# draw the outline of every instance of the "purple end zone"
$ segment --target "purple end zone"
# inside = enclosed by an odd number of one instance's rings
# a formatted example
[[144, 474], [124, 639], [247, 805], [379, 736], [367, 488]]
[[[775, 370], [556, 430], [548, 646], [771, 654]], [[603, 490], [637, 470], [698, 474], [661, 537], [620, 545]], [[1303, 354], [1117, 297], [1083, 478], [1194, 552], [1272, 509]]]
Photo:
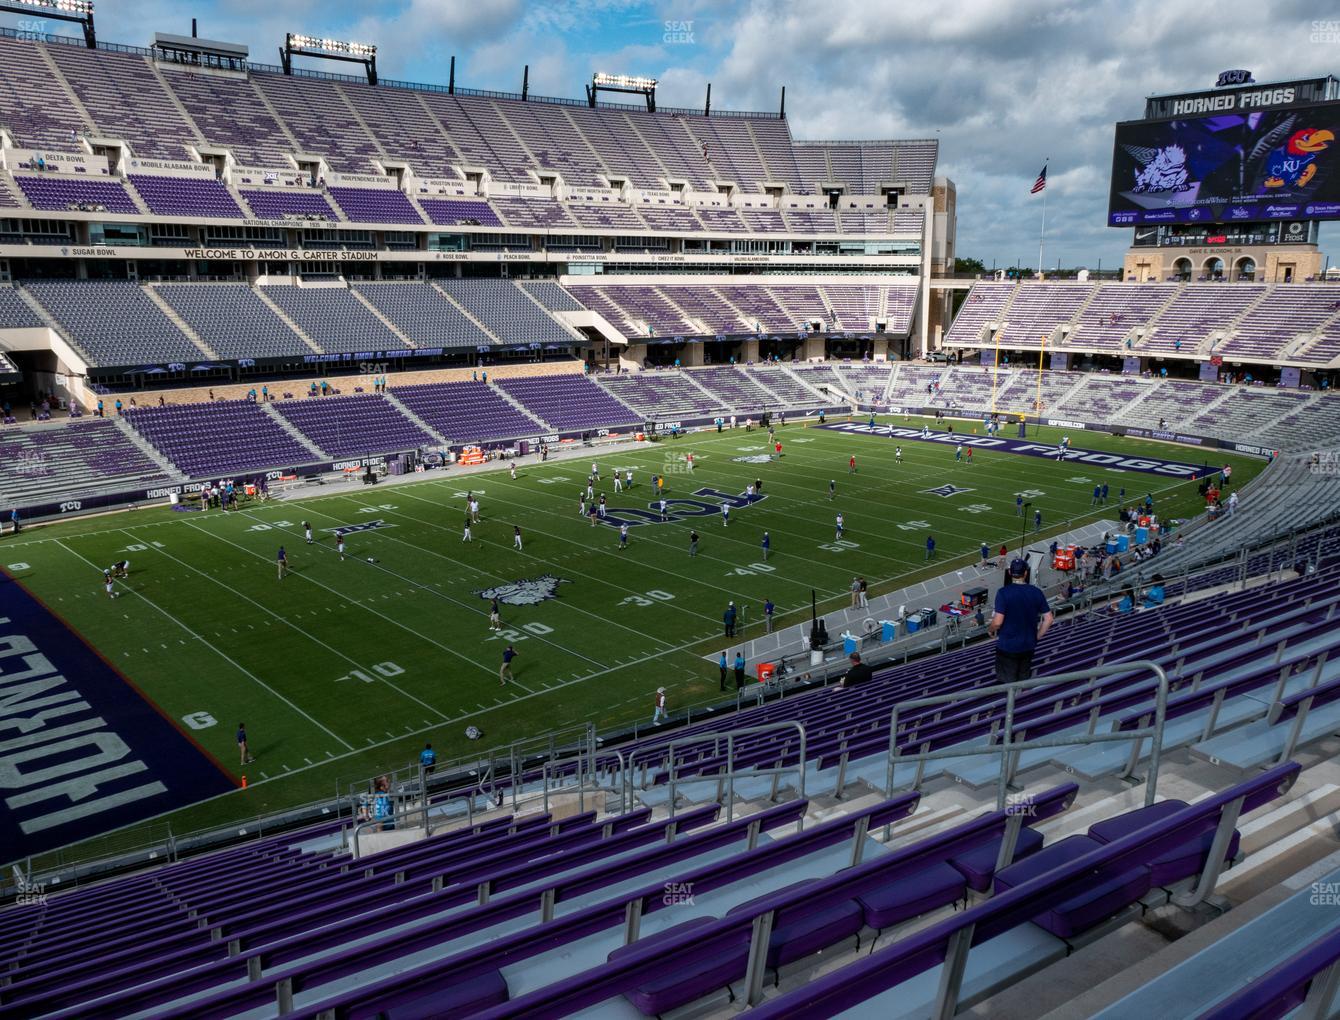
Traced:
[[[921, 441], [948, 445], [961, 444], [991, 451], [1056, 460], [1057, 448], [1056, 443], [1041, 443], [1028, 440], [955, 433], [932, 429], [924, 437], [921, 428], [852, 422], [831, 422], [812, 427], [855, 434], [893, 438], [902, 441]], [[1080, 449], [1071, 446], [1061, 458], [1068, 463], [1186, 479], [1194, 479], [1218, 472], [1218, 467], [1192, 464], [1144, 455], [1128, 455], [1105, 451]]]
[[148, 818], [234, 788], [235, 783], [223, 768], [160, 712], [133, 685], [18, 582], [0, 570], [0, 860], [13, 861]]

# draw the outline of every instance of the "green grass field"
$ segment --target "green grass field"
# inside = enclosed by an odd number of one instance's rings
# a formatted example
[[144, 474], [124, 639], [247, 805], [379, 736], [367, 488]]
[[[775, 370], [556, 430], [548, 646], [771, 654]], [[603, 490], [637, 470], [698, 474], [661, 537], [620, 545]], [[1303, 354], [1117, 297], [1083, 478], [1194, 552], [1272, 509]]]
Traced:
[[[971, 465], [955, 463], [951, 447], [906, 441], [900, 466], [889, 438], [850, 436], [791, 424], [779, 431], [786, 453], [780, 463], [737, 463], [764, 453], [765, 433], [703, 433], [638, 449], [597, 454], [612, 507], [645, 507], [653, 497], [650, 476], [665, 470], [671, 499], [708, 487], [735, 494], [760, 477], [766, 499], [732, 513], [729, 528], [717, 516], [637, 527], [621, 552], [616, 527], [590, 527], [577, 511], [591, 457], [520, 466], [518, 474], [435, 472], [414, 483], [373, 488], [340, 485], [310, 499], [251, 505], [236, 513], [125, 512], [34, 528], [0, 543], [0, 564], [58, 613], [174, 720], [206, 712], [217, 724], [190, 734], [225, 766], [248, 777], [249, 787], [180, 811], [170, 820], [177, 833], [329, 796], [343, 783], [410, 762], [427, 739], [447, 758], [588, 720], [604, 727], [650, 717], [653, 691], [666, 685], [672, 711], [713, 698], [717, 673], [701, 657], [724, 646], [720, 616], [729, 599], [748, 607], [751, 625], [765, 596], [795, 623], [808, 617], [811, 589], [829, 606], [846, 605], [848, 583], [862, 573], [877, 593], [975, 557], [980, 542], [1018, 544], [1014, 494], [1025, 489], [1044, 515], [1044, 536], [1090, 518], [1091, 487], [1104, 479], [1133, 499], [1152, 490], [1164, 517], [1191, 515], [1200, 505], [1194, 482], [978, 450]], [[491, 634], [482, 589], [546, 574], [564, 579], [555, 599], [528, 606], [503, 606], [504, 633]], [[1202, 451], [1078, 432], [1075, 446], [1202, 463]], [[101, 568], [127, 556], [133, 569], [114, 601], [103, 594]], [[482, 518], [471, 545], [461, 541], [467, 488], [480, 495]], [[382, 527], [351, 534], [343, 563], [326, 529], [374, 522]], [[240, 770], [233, 729], [246, 721], [256, 762]], [[1261, 469], [1257, 461], [1214, 452], [1212, 464], [1232, 463], [1240, 484]], [[637, 485], [629, 495], [614, 495], [608, 471], [633, 466]], [[507, 642], [516, 645], [515, 683], [500, 687], [498, 667]], [[922, 491], [949, 481], [973, 491], [945, 499]], [[923, 563], [926, 533], [935, 534], [941, 555], [931, 571]], [[274, 556], [281, 542], [289, 549], [291, 574], [279, 582]], [[845, 544], [834, 544], [834, 515], [846, 515]], [[487, 739], [468, 746], [462, 733], [473, 722]], [[689, 529], [702, 534], [700, 555], [688, 557]], [[317, 544], [304, 545], [299, 521], [316, 529]], [[763, 564], [759, 538], [770, 531], [772, 556]], [[524, 552], [512, 548], [512, 526], [523, 528]], [[694, 451], [693, 474], [682, 473], [682, 456]], [[837, 500], [828, 502], [828, 479], [837, 479]], [[859, 473], [847, 474], [850, 455], [858, 456]], [[1041, 441], [1056, 441], [1058, 430], [1042, 429]]]

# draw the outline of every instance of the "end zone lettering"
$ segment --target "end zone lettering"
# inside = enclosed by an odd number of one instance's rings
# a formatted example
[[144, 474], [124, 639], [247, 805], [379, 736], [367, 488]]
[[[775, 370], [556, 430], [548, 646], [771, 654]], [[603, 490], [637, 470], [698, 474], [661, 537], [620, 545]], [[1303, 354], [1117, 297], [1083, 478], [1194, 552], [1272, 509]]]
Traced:
[[0, 845], [5, 859], [22, 857], [150, 816], [232, 788], [227, 776], [14, 580], [0, 573], [0, 691]]
[[[895, 438], [906, 441], [936, 443], [952, 446], [960, 445], [991, 449], [997, 452], [1055, 459], [1059, 450], [1055, 444], [1044, 444], [1004, 438], [994, 438], [928, 430], [924, 433], [919, 429], [902, 426], [873, 425], [843, 422], [812, 426], [828, 430]], [[1146, 456], [1134, 457], [1101, 451], [1072, 448], [1066, 450], [1062, 459], [1068, 463], [1075, 462], [1137, 472], [1158, 474], [1184, 478], [1195, 478], [1214, 471], [1207, 467]], [[1196, 437], [1179, 437], [1179, 440], [1200, 442]]]

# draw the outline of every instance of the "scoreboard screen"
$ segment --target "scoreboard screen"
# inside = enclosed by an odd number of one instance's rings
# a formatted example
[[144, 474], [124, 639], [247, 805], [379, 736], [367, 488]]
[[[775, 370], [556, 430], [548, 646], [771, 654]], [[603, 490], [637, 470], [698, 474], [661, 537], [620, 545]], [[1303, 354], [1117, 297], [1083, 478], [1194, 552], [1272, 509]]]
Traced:
[[1228, 223], [1236, 221], [1340, 219], [1340, 101], [1281, 109], [1225, 113], [1168, 120], [1123, 122], [1116, 127], [1108, 223], [1112, 226], [1160, 223]]

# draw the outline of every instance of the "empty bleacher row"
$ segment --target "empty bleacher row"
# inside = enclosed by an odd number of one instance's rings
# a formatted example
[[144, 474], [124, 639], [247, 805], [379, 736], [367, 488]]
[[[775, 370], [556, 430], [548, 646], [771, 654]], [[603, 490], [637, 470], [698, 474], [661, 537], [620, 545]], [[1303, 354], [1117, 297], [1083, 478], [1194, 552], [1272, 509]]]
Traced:
[[[1255, 837], [1308, 776], [1288, 755], [1332, 732], [1340, 712], [1340, 674], [1328, 657], [1340, 639], [1327, 624], [1339, 604], [1336, 549], [1323, 548], [1318, 573], [1263, 589], [1119, 617], [1095, 613], [1059, 623], [1039, 647], [1039, 676], [1092, 665], [1133, 664], [1126, 672], [1021, 693], [1012, 705], [1014, 739], [1135, 728], [1150, 716], [1154, 678], [1136, 660], [1161, 661], [1172, 685], [1161, 782], [1145, 802], [1096, 784], [1149, 754], [1129, 742], [1023, 751], [1013, 778], [1021, 790], [1004, 807], [951, 792], [994, 786], [998, 757], [964, 755], [932, 762], [919, 774], [902, 762], [885, 790], [891, 706], [931, 692], [958, 692], [955, 704], [900, 713], [899, 748], [911, 751], [998, 741], [1005, 698], [975, 692], [995, 679], [988, 645], [884, 669], [858, 690], [817, 690], [621, 745], [602, 749], [595, 762], [597, 786], [633, 790], [644, 805], [609, 798], [610, 814], [510, 813], [482, 797], [476, 783], [433, 796], [442, 807], [466, 797], [489, 808], [458, 827], [355, 858], [331, 822], [56, 895], [40, 905], [0, 912], [0, 1017], [161, 1014], [203, 1016], [300, 1015], [656, 1016], [691, 1005], [695, 1016], [730, 1016], [747, 1002], [763, 1017], [954, 1015], [954, 1004], [985, 1002], [1045, 968], [1068, 968], [1071, 954], [1155, 913], [1183, 910], [1193, 919], [1224, 885], [1238, 890], [1237, 867], [1267, 849]], [[1194, 977], [1252, 937], [1254, 955], [1212, 981], [1167, 977], [1162, 989], [1212, 1006], [1277, 989], [1305, 995], [1313, 944], [1329, 945], [1334, 911], [1306, 911], [1295, 899], [1243, 925], [1235, 943], [1211, 942], [1189, 972]], [[1206, 743], [1205, 730], [1248, 735], [1249, 760], [1233, 771], [1170, 775], [1171, 754]], [[701, 738], [734, 732], [734, 803], [721, 803], [719, 742]], [[792, 763], [806, 770], [799, 779], [747, 772]], [[416, 793], [408, 792], [397, 825], [414, 832]], [[681, 804], [668, 813], [666, 770], [673, 762]], [[537, 774], [519, 773], [523, 804], [536, 803]], [[805, 759], [798, 758], [797, 726], [806, 732]], [[865, 788], [834, 801], [835, 786]]]
[[878, 323], [885, 323], [884, 333], [890, 337], [906, 337], [910, 331], [918, 290], [915, 280], [903, 285], [802, 285], [790, 284], [714, 286], [700, 282], [669, 285], [568, 283], [566, 290], [582, 304], [604, 316], [612, 326], [630, 340], [652, 336], [700, 336], [808, 332], [815, 321], [832, 333], [874, 333]]
[[[531, 97], [526, 101], [383, 82], [375, 87], [348, 76], [288, 74], [257, 65], [227, 76], [160, 59], [156, 52], [121, 46], [89, 50], [68, 40], [0, 34], [0, 59], [15, 69], [13, 86], [0, 91], [0, 122], [18, 147], [57, 154], [80, 149], [84, 136], [125, 141], [131, 157], [194, 162], [201, 147], [230, 152], [236, 165], [267, 173], [226, 183], [206, 177], [133, 172], [129, 179], [99, 179], [68, 172], [54, 156], [16, 175], [20, 197], [38, 209], [62, 210], [83, 204], [125, 214], [227, 218], [309, 215], [368, 224], [471, 224], [572, 233], [576, 228], [638, 233], [658, 231], [921, 235], [924, 216], [916, 209], [891, 210], [879, 196], [886, 185], [908, 196], [929, 196], [939, 149], [935, 139], [833, 143], [795, 142], [785, 119], [770, 115], [708, 117], [683, 111], [650, 112], [624, 106], [590, 108]], [[315, 155], [331, 174], [381, 175], [383, 160], [407, 165], [412, 177], [405, 188], [319, 180], [316, 187], [277, 187], [278, 177]], [[672, 180], [719, 201], [714, 181], [731, 180], [750, 201], [730, 209], [670, 200]], [[568, 188], [604, 190], [569, 202], [504, 193], [508, 184], [536, 184], [542, 175], [557, 175]], [[488, 201], [474, 197], [466, 174], [482, 168], [495, 187]], [[847, 195], [831, 209], [820, 187], [834, 181], [845, 183]], [[789, 193], [775, 204], [762, 193], [763, 182], [783, 182]], [[643, 194], [641, 202], [623, 202], [617, 192], [625, 181]]]
[[[1044, 415], [1156, 428], [1160, 416], [1176, 417], [1178, 430], [1249, 441], [1275, 450], [1318, 450], [1340, 442], [1340, 419], [1330, 394], [1072, 372], [991, 371], [975, 367], [858, 363], [774, 363], [594, 375], [562, 374], [477, 381], [392, 384], [385, 394], [363, 394], [359, 385], [323, 397], [271, 387], [269, 403], [225, 401], [127, 408], [125, 421], [180, 474], [201, 477], [229, 475], [344, 458], [476, 442], [496, 443], [557, 432], [633, 428], [647, 421], [707, 420], [717, 416], [757, 417], [765, 412], [799, 414], [843, 406], [850, 400], [884, 406], [945, 408], [964, 415], [998, 410], [1031, 412], [1041, 392]], [[22, 506], [39, 504], [54, 486], [69, 498], [111, 487], [135, 489], [144, 466], [123, 471], [107, 463], [78, 461], [54, 480], [41, 473], [12, 476], [5, 501]], [[30, 444], [62, 447], [67, 426], [76, 445], [84, 422], [38, 429], [11, 427], [7, 434]], [[123, 443], [107, 447], [135, 459], [139, 452]], [[390, 290], [415, 285], [385, 284]]]
[[30, 281], [16, 289], [0, 286], [0, 329], [41, 327], [43, 320], [23, 298], [30, 297], [91, 365], [113, 367], [223, 359], [304, 357], [311, 354], [392, 350], [412, 347], [469, 349], [501, 345], [568, 347], [577, 335], [548, 312], [561, 304], [546, 290], [552, 304], [546, 305], [509, 280], [465, 279], [437, 283], [389, 282], [299, 286], [285, 285], [251, 287], [243, 283], [201, 283], [139, 284], [128, 281]]
[[159, 486], [177, 478], [138, 447], [119, 423], [103, 418], [60, 424], [43, 424], [21, 429], [7, 428], [0, 432], [0, 462], [6, 466], [0, 473], [0, 505], [13, 507], [67, 500], [99, 490], [124, 491]]
[[[1040, 413], [1045, 416], [1157, 429], [1161, 420], [1182, 432], [1249, 442], [1276, 448], [1319, 448], [1340, 439], [1340, 409], [1333, 393], [1262, 386], [1229, 385], [1138, 376], [1057, 371], [1015, 370], [961, 365], [946, 369], [916, 369], [921, 392], [903, 390], [889, 401], [922, 404], [965, 412]], [[913, 366], [896, 367], [894, 380], [903, 378]], [[937, 386], [933, 395], [924, 392], [927, 384]]]
[[1037, 282], [1007, 283], [987, 281], [975, 284], [946, 335], [946, 344], [964, 347], [994, 346], [998, 338], [1002, 348], [1146, 355], [1222, 356], [1236, 360], [1328, 365], [1340, 354], [1340, 289], [1329, 284], [1306, 282], [1289, 284], [1134, 282]]
[[47, 211], [90, 211], [142, 215], [140, 202], [149, 214], [177, 219], [297, 219], [362, 225], [496, 227], [523, 233], [567, 234], [617, 231], [629, 236], [669, 232], [759, 234], [920, 236], [923, 212], [917, 208], [854, 211], [784, 207], [763, 209], [729, 208], [650, 200], [634, 205], [614, 198], [602, 203], [494, 195], [487, 198], [467, 197], [448, 198], [434, 197], [427, 185], [409, 196], [394, 187], [330, 185], [324, 188], [231, 187], [211, 178], [132, 174], [125, 178], [92, 178], [47, 171], [13, 175], [19, 191], [6, 203]]

